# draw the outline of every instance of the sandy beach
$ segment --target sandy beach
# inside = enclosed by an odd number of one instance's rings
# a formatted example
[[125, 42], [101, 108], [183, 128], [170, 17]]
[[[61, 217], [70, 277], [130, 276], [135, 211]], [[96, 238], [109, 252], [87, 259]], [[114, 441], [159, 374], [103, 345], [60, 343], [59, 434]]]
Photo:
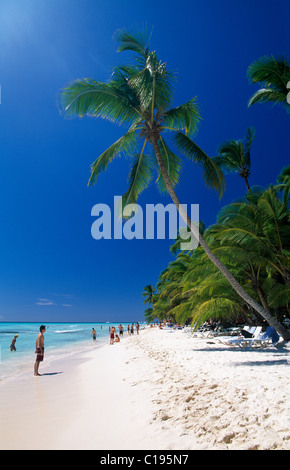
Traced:
[[289, 388], [290, 344], [265, 349], [253, 348], [249, 351], [223, 345], [215, 338], [194, 338], [183, 331], [161, 330], [154, 328], [141, 331], [139, 336], [125, 338], [118, 344], [102, 346], [84, 354], [52, 362], [46, 361], [41, 366], [42, 377], [35, 377], [31, 374], [23, 374], [1, 384], [0, 397], [0, 415], [1, 419], [0, 450], [24, 449], [45, 450], [59, 449], [134, 450], [194, 450], [203, 449], [290, 450], [290, 409]]

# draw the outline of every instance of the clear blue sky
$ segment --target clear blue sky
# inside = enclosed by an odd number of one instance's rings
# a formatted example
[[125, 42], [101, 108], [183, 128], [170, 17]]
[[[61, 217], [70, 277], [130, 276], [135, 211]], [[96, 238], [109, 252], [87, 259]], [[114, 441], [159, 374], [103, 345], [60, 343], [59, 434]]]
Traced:
[[[129, 0], [0, 0], [0, 72], [1, 94], [0, 117], [0, 195], [1, 213], [0, 250], [0, 321], [137, 321], [143, 318], [142, 290], [146, 284], [155, 283], [160, 272], [171, 261], [170, 240], [118, 240], [96, 241], [91, 236], [91, 207], [100, 202], [113, 206], [113, 196], [126, 192], [129, 161], [118, 159], [101, 176], [96, 186], [87, 188], [91, 162], [125, 131], [101, 120], [64, 120], [59, 114], [56, 103], [58, 91], [71, 80], [83, 77], [107, 80], [114, 65], [127, 61], [128, 54], [117, 54], [113, 35], [117, 28], [130, 28], [144, 24], [154, 26], [151, 47], [158, 51], [159, 58], [178, 74], [174, 106], [197, 96], [204, 118], [195, 140], [209, 155], [215, 155], [218, 145], [225, 140], [242, 138], [248, 126], [255, 126], [256, 137], [252, 147], [252, 163], [251, 184], [267, 185], [275, 180], [282, 167], [289, 163], [289, 116], [282, 108], [259, 104], [248, 110], [247, 101], [257, 87], [249, 84], [246, 75], [247, 66], [260, 56], [268, 54], [289, 56], [289, 0], [185, 0], [180, 3], [169, 0], [148, 0], [144, 2]], [[220, 202], [215, 192], [206, 188], [201, 178], [200, 169], [185, 161], [180, 184], [176, 189], [182, 203], [200, 203], [200, 217], [206, 225], [213, 224], [220, 207], [243, 195], [246, 190], [239, 176], [228, 176], [226, 193]], [[140, 197], [140, 203], [169, 203], [171, 199], [163, 196], [152, 186]]]

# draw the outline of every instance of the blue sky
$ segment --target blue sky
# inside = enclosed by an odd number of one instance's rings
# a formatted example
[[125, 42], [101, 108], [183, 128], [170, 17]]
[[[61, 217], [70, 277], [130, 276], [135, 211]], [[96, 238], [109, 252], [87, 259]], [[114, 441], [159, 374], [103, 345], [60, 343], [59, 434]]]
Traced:
[[[185, 0], [180, 4], [170, 0], [149, 0], [142, 2], [126, 0], [0, 0], [0, 74], [1, 94], [0, 117], [0, 193], [1, 215], [0, 250], [0, 321], [140, 321], [143, 317], [142, 291], [146, 284], [155, 284], [159, 274], [172, 258], [169, 249], [171, 240], [94, 240], [91, 236], [91, 210], [94, 204], [103, 203], [113, 206], [113, 196], [126, 192], [129, 161], [119, 159], [113, 162], [94, 187], [87, 188], [91, 162], [125, 131], [105, 121], [89, 119], [64, 120], [57, 109], [58, 91], [71, 80], [83, 77], [107, 80], [113, 67], [128, 60], [128, 53], [117, 54], [113, 34], [119, 28], [132, 28], [146, 23], [149, 30], [154, 27], [151, 45], [168, 68], [177, 72], [176, 91], [173, 106], [197, 96], [203, 118], [195, 141], [210, 155], [215, 155], [219, 144], [225, 140], [242, 138], [248, 126], [256, 127], [256, 137], [252, 146], [252, 168], [250, 184], [267, 185], [275, 181], [282, 167], [289, 163], [289, 115], [279, 106], [257, 105], [248, 110], [246, 103], [257, 87], [249, 84], [246, 75], [248, 65], [260, 56], [268, 54], [289, 56], [289, 1], [231, 0]], [[243, 183], [238, 176], [227, 176], [227, 191], [220, 202], [215, 192], [204, 186], [200, 169], [189, 162], [184, 162], [181, 180], [176, 190], [181, 202], [200, 204], [200, 217], [207, 226], [214, 223], [219, 208], [246, 193]], [[141, 197], [139, 203], [170, 203], [169, 197], [161, 195], [153, 185]]]

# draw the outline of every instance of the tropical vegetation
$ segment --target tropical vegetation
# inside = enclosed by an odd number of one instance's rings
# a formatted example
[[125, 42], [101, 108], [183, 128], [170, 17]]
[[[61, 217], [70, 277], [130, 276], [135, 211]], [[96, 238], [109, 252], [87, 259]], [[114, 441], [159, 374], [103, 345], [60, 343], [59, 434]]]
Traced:
[[[285, 198], [285, 192], [289, 194], [290, 184], [289, 178], [283, 185], [271, 185], [266, 189], [254, 187], [242, 200], [238, 200], [222, 208], [217, 218], [217, 223], [204, 230], [204, 236], [213, 252], [229, 267], [244, 288], [279, 322], [290, 317], [290, 214], [288, 202]], [[245, 323], [258, 323], [264, 320], [245, 302], [241, 299], [216, 268], [208, 259], [201, 248], [191, 252], [179, 251], [180, 239], [170, 248], [175, 258], [159, 276], [155, 293], [150, 299], [151, 307], [146, 316], [147, 321], [168, 319], [183, 324], [189, 320], [196, 329], [206, 321], [213, 320], [222, 322], [235, 321], [241, 317]], [[287, 166], [278, 177], [278, 181], [285, 180], [285, 173], [290, 172]]]
[[[193, 235], [199, 242], [206, 255], [235, 291], [236, 295], [249, 305], [279, 331], [285, 339], [290, 337], [289, 333], [244, 287], [212, 249], [203, 235], [193, 223], [182, 207], [175, 191], [175, 187], [179, 180], [182, 161], [180, 155], [185, 156], [202, 167], [205, 182], [208, 186], [217, 190], [221, 198], [225, 187], [225, 179], [219, 164], [212, 158], [193, 140], [201, 117], [196, 97], [186, 103], [172, 109], [173, 95], [173, 73], [167, 70], [166, 64], [158, 59], [156, 52], [150, 50], [146, 32], [130, 33], [119, 29], [117, 39], [120, 45], [118, 52], [129, 51], [135, 54], [133, 63], [116, 67], [108, 82], [100, 82], [93, 79], [79, 79], [67, 85], [60, 93], [60, 106], [65, 117], [100, 117], [116, 124], [128, 126], [127, 132], [101, 154], [92, 165], [89, 184], [95, 184], [100, 173], [105, 171], [114, 158], [121, 155], [128, 155], [133, 159], [129, 177], [129, 187], [122, 199], [123, 207], [131, 203], [136, 203], [138, 197], [148, 186], [153, 176], [153, 170], [157, 169], [157, 184], [160, 189], [169, 193], [177, 209]], [[170, 142], [167, 138], [168, 133], [172, 135]]]

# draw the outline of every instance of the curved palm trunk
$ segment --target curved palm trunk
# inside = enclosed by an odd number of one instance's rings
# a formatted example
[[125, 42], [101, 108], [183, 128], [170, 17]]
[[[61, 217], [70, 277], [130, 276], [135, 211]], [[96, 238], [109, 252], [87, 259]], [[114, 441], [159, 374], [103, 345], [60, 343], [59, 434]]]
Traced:
[[243, 177], [248, 191], [250, 191], [250, 188], [249, 184], [248, 179], [245, 175], [245, 177]]
[[290, 332], [282, 325], [268, 312], [247, 293], [227, 268], [214, 254], [210, 249], [202, 235], [200, 234], [183, 208], [176, 194], [171, 182], [162, 158], [158, 144], [158, 137], [155, 133], [151, 138], [151, 140], [159, 167], [168, 191], [176, 207], [187, 226], [203, 248], [208, 257], [228, 281], [232, 287], [240, 297], [263, 317], [267, 321], [269, 325], [273, 326], [286, 342], [290, 340]]

